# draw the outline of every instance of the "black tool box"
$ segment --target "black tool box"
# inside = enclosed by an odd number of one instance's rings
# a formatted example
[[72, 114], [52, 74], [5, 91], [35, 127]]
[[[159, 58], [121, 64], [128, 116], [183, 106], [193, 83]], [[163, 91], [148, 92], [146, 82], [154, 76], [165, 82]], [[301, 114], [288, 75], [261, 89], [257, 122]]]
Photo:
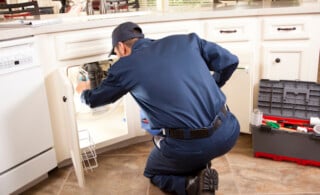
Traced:
[[[256, 157], [270, 158], [271, 159], [281, 161], [289, 161], [304, 165], [320, 166], [320, 134], [313, 131], [314, 125], [310, 123], [310, 118], [315, 118], [319, 119], [320, 115], [320, 85], [314, 82], [282, 80], [281, 81], [261, 79], [259, 86], [258, 108], [262, 113], [262, 125], [251, 125], [251, 129], [254, 155]], [[305, 131], [299, 131], [299, 129], [303, 129]]]

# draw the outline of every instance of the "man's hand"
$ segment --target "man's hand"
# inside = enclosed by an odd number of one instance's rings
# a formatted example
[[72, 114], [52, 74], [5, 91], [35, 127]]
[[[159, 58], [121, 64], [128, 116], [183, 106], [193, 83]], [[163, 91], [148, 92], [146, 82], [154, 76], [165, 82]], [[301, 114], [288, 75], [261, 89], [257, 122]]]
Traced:
[[89, 80], [87, 81], [80, 81], [76, 87], [76, 89], [77, 93], [81, 94], [84, 90], [90, 89], [90, 81]]

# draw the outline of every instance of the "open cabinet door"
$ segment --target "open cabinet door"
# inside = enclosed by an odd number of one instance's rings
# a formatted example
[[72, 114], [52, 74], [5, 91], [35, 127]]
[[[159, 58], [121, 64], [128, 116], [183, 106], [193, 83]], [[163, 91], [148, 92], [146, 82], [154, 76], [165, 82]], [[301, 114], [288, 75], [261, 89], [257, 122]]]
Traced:
[[67, 72], [66, 68], [60, 68], [59, 71], [59, 75], [62, 86], [63, 90], [64, 88], [64, 93], [60, 100], [64, 102], [64, 118], [67, 131], [66, 132], [67, 137], [68, 135], [69, 144], [69, 148], [74, 168], [78, 183], [80, 187], [83, 187], [85, 183], [84, 172], [83, 166], [82, 165], [81, 152], [79, 142], [79, 137], [76, 118], [75, 113], [75, 108], [73, 96], [73, 88], [72, 84], [68, 78], [67, 76]]
[[250, 77], [249, 71], [248, 67], [238, 67], [230, 79], [227, 83], [222, 89], [225, 94], [226, 94], [227, 98], [227, 103], [230, 109], [235, 115], [239, 121], [241, 129], [241, 132], [246, 133], [250, 133], [249, 128], [251, 108], [252, 97]]

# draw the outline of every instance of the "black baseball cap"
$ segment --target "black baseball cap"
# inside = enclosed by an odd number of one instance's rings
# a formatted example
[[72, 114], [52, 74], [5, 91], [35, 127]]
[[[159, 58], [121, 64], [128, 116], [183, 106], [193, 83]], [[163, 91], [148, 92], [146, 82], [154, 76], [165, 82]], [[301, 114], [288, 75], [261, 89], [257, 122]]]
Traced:
[[124, 22], [116, 27], [113, 31], [112, 34], [112, 49], [109, 55], [115, 54], [114, 49], [118, 42], [123, 42], [129, 40], [133, 38], [144, 38], [144, 34], [142, 33], [142, 29], [136, 24], [132, 22]]

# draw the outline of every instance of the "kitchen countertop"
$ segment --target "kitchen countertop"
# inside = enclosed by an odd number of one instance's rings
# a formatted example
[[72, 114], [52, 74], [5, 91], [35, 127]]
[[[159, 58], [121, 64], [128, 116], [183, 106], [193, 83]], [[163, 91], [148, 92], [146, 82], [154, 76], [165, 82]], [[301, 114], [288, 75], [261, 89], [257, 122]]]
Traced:
[[[5, 40], [42, 34], [52, 33], [85, 29], [104, 27], [110, 27], [115, 26], [124, 21], [133, 21], [137, 23], [145, 23], [164, 22], [173, 21], [194, 20], [220, 18], [227, 18], [261, 16], [269, 16], [303, 14], [320, 14], [320, 2], [312, 2], [308, 3], [303, 3], [302, 5], [289, 7], [273, 7], [261, 8], [239, 7], [232, 9], [210, 10], [194, 11], [186, 11], [182, 12], [176, 11], [175, 12], [171, 11], [163, 12], [149, 11], [127, 12], [98, 15], [91, 15], [87, 16], [84, 12], [77, 15], [65, 14], [59, 14], [41, 15], [39, 19], [35, 20], [34, 25], [25, 25], [11, 24], [16, 21], [9, 21], [10, 25], [7, 21], [0, 19], [0, 41]], [[32, 18], [28, 18], [25, 20], [34, 19]]]

